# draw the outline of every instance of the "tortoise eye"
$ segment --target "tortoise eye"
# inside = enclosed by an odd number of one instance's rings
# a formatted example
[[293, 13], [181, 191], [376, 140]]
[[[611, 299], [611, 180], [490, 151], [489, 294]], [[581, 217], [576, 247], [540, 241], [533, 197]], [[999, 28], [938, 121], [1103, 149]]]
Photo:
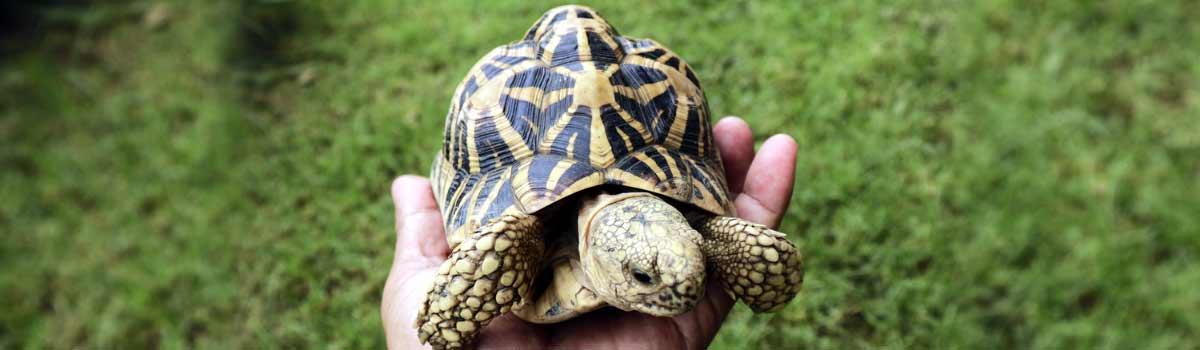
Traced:
[[631, 273], [636, 281], [642, 284], [648, 285], [653, 283], [653, 278], [647, 273], [639, 269], [634, 268]]

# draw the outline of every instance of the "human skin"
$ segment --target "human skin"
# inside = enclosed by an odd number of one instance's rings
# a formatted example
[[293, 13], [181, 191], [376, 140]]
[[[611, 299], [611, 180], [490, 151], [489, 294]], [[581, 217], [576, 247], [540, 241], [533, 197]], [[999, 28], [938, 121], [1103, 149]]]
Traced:
[[[734, 302], [720, 287], [715, 279], [709, 279], [705, 297], [692, 311], [673, 317], [657, 317], [635, 312], [626, 312], [611, 308], [603, 308], [561, 323], [542, 325], [525, 322], [510, 314], [499, 317], [483, 328], [474, 345], [479, 349], [508, 348], [534, 349], [551, 348], [705, 348], [713, 339]], [[446, 241], [440, 214], [428, 179], [413, 175], [403, 175], [394, 180], [391, 189], [394, 204], [397, 236], [394, 260], [382, 295], [381, 314], [389, 349], [422, 349], [430, 347], [419, 343], [413, 324], [418, 309], [437, 270], [451, 251]], [[713, 131], [739, 217], [777, 229], [790, 200], [798, 145], [788, 135], [775, 135], [766, 140], [757, 152], [753, 148], [753, 136], [748, 125], [738, 117], [725, 117], [716, 124]]]

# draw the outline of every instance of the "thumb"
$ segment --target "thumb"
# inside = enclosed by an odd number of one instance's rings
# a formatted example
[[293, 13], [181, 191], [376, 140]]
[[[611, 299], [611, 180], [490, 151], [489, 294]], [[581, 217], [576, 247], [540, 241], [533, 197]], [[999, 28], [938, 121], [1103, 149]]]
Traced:
[[397, 235], [396, 260], [422, 260], [431, 258], [437, 260], [444, 260], [450, 252], [443, 229], [441, 215], [432, 192], [431, 184], [428, 180], [422, 177], [411, 175], [404, 175], [394, 180], [391, 189], [395, 212], [396, 231]]
[[391, 189], [395, 209], [396, 241], [393, 263], [383, 291], [381, 306], [381, 315], [389, 348], [396, 349], [407, 349], [428, 348], [419, 343], [416, 331], [412, 326], [418, 309], [425, 299], [424, 293], [432, 282], [437, 268], [446, 258], [449, 252], [442, 226], [441, 218], [428, 180], [417, 176], [405, 175], [394, 180]]

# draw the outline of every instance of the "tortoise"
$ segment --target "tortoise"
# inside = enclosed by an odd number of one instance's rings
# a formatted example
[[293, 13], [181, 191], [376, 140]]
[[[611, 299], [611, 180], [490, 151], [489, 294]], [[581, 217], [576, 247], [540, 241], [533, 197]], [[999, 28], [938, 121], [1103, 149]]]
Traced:
[[781, 233], [735, 217], [720, 157], [714, 146], [707, 103], [695, 73], [681, 58], [653, 40], [623, 37], [591, 7], [570, 5], [553, 8], [539, 18], [521, 40], [492, 50], [472, 68], [454, 93], [446, 120], [443, 146], [432, 166], [432, 182], [452, 253], [440, 267], [415, 322], [420, 340], [437, 348], [468, 347], [482, 328], [495, 318], [510, 311], [526, 321], [541, 323], [559, 322], [607, 305], [657, 316], [674, 316], [691, 310], [703, 296], [706, 274], [715, 274], [726, 292], [758, 313], [779, 310], [799, 292], [803, 278], [801, 253]]

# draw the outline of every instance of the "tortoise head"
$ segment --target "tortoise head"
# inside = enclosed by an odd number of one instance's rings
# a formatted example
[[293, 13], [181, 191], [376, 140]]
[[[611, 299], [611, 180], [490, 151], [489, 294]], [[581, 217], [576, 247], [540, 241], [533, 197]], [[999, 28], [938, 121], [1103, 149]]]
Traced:
[[674, 316], [691, 310], [703, 295], [705, 274], [705, 261], [700, 245], [702, 237], [676, 208], [658, 197], [647, 193], [637, 192], [614, 195], [602, 194], [595, 200], [587, 204], [581, 212], [579, 229], [582, 266], [593, 290], [599, 298], [623, 310], [633, 310], [657, 316]]

